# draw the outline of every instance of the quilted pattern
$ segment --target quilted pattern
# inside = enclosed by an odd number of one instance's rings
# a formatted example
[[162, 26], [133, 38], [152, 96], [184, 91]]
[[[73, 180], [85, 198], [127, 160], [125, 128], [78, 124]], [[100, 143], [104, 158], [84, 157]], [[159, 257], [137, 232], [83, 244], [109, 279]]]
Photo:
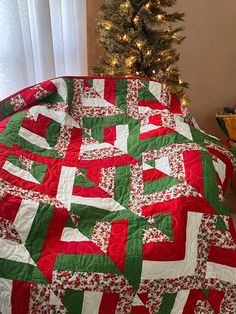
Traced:
[[236, 164], [234, 157], [221, 142], [198, 129], [193, 118], [174, 96], [169, 94], [157, 81], [126, 78], [66, 77], [47, 81], [24, 90], [3, 101], [0, 108], [0, 313], [70, 313], [74, 314], [143, 313], [235, 313], [236, 295], [236, 235], [229, 211], [223, 200], [223, 195]]

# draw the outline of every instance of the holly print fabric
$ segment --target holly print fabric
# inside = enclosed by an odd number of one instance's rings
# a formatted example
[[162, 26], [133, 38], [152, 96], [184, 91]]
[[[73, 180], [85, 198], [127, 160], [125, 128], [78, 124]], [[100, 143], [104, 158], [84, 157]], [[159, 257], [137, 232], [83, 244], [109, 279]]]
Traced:
[[231, 152], [217, 139], [201, 131], [187, 109], [182, 107], [177, 98], [169, 93], [157, 81], [133, 78], [95, 77], [63, 77], [47, 81], [26, 89], [0, 102], [0, 312], [4, 314], [51, 313], [91, 314], [126, 313], [138, 314], [169, 313], [236, 313], [236, 234], [229, 210], [223, 200], [230, 176], [235, 171], [236, 161]]

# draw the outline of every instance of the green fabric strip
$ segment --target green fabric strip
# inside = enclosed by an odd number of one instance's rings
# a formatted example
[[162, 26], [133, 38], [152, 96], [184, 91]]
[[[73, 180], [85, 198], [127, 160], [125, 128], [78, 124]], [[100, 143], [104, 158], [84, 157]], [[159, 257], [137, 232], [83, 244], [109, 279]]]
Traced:
[[56, 145], [58, 137], [59, 137], [61, 126], [61, 124], [53, 120], [52, 119], [47, 129], [45, 139], [46, 137], [46, 140], [51, 147], [54, 147]]
[[9, 147], [13, 147], [11, 146], [16, 143], [20, 146], [21, 146], [20, 140], [22, 139], [18, 136], [19, 130], [21, 127], [21, 125], [26, 115], [26, 112], [19, 112], [12, 116], [12, 117], [8, 122], [4, 130], [0, 135], [0, 142], [5, 145]]
[[157, 227], [161, 232], [169, 237], [172, 242], [173, 238], [172, 221], [172, 214], [162, 214], [158, 215], [155, 215], [154, 217]]
[[96, 186], [91, 180], [86, 177], [82, 175], [78, 175], [80, 176], [75, 176], [74, 185], [78, 186], [89, 187], [94, 187]]
[[128, 166], [119, 166], [121, 167], [116, 167], [115, 180], [115, 195], [114, 197], [116, 201], [120, 203], [123, 207], [127, 208], [130, 196], [130, 167]]
[[48, 166], [46, 164], [42, 164], [40, 163], [34, 162], [32, 166], [31, 173], [36, 179], [39, 183], [43, 183], [44, 177], [46, 173], [47, 169]]
[[38, 262], [43, 245], [48, 229], [51, 220], [53, 215], [54, 209], [54, 207], [46, 204], [40, 204], [39, 206], [28, 236], [25, 245], [26, 249], [30, 252], [31, 257], [34, 261], [36, 264]]
[[126, 247], [126, 252], [127, 252], [125, 260], [125, 267], [124, 274], [127, 279], [136, 291], [137, 290], [139, 286], [140, 282], [142, 267], [142, 236], [143, 230], [146, 226], [144, 225], [142, 221], [137, 218], [135, 220], [135, 218], [131, 221], [129, 221], [128, 234], [127, 242]]
[[60, 102], [64, 102], [64, 100], [56, 91], [54, 92], [45, 98], [44, 98], [38, 102], [40, 103], [38, 104], [43, 103], [50, 103], [55, 104]]
[[32, 265], [20, 262], [0, 258], [0, 277], [12, 280], [15, 280], [35, 283], [42, 284], [48, 284], [48, 282], [41, 272], [40, 272], [38, 268]]
[[66, 82], [67, 92], [67, 97], [66, 102], [69, 106], [69, 112], [71, 112], [71, 107], [73, 99], [74, 94], [73, 79], [71, 78], [64, 78], [65, 84]]
[[201, 152], [200, 155], [201, 155], [204, 184], [204, 196], [211, 206], [221, 215], [230, 215], [230, 212], [228, 206], [222, 202], [219, 201], [218, 193], [218, 186], [216, 174], [215, 170], [210, 154], [207, 152]]
[[117, 266], [104, 254], [105, 255], [99, 254], [70, 254], [66, 255], [59, 255], [57, 256], [54, 268], [56, 270], [62, 270], [82, 272], [108, 273], [121, 275], [121, 273]]
[[4, 120], [6, 118], [15, 112], [13, 108], [10, 103], [10, 100], [8, 100], [1, 104], [0, 109], [0, 121]]
[[[137, 100], [142, 101], [147, 101], [145, 102], [152, 101], [157, 101], [157, 100], [154, 96], [149, 90], [149, 88], [148, 90], [149, 86], [146, 87], [148, 88], [143, 88], [139, 89], [139, 99]], [[148, 84], [149, 85], [149, 81]]]
[[127, 113], [127, 103], [126, 105], [127, 99], [127, 80], [116, 80], [116, 96], [115, 103], [117, 107], [126, 113]]
[[102, 125], [98, 125], [98, 126], [93, 127], [92, 132], [92, 137], [100, 142], [104, 142], [104, 127]]
[[172, 187], [177, 184], [181, 183], [181, 181], [175, 178], [168, 176], [165, 177], [158, 180], [148, 181], [149, 182], [144, 182], [144, 194], [149, 194], [162, 191]]
[[83, 120], [83, 127], [86, 128], [93, 128], [99, 125], [102, 125], [103, 127], [103, 128], [115, 125], [126, 124], [127, 122], [127, 115], [125, 114], [123, 115], [116, 115], [108, 117], [102, 118], [96, 117], [90, 118], [84, 117]]
[[66, 289], [65, 292], [64, 301], [64, 305], [70, 314], [81, 314], [82, 312], [83, 300], [84, 296], [84, 292], [80, 291], [70, 290], [72, 289]]
[[177, 293], [169, 294], [171, 293], [166, 293], [163, 298], [161, 306], [159, 310], [158, 314], [167, 314], [171, 313], [173, 307], [175, 302], [175, 300]]
[[220, 230], [224, 231], [228, 231], [228, 229], [223, 219], [219, 216], [217, 217], [216, 226], [218, 230]]

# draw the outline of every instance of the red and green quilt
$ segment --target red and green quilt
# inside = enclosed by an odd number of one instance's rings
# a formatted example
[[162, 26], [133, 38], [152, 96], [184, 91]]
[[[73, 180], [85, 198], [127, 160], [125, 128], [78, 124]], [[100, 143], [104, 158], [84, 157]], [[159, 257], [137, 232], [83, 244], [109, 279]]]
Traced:
[[223, 196], [236, 165], [236, 161], [228, 149], [217, 139], [200, 130], [186, 108], [182, 108], [177, 98], [168, 93], [157, 81], [133, 78], [89, 77], [64, 77], [50, 80], [21, 91], [0, 102], [0, 314], [50, 313], [91, 314], [147, 314], [236, 313], [236, 235], [230, 213]]

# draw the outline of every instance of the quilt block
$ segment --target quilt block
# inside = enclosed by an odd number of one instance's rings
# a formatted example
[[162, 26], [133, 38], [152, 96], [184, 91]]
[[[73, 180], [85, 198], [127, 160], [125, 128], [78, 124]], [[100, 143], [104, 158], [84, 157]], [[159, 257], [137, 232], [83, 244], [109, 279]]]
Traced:
[[1, 314], [52, 313], [90, 314], [127, 313], [137, 314], [170, 313], [236, 313], [236, 235], [229, 209], [223, 201], [229, 178], [235, 170], [236, 161], [232, 153], [217, 139], [201, 131], [187, 109], [182, 107], [177, 98], [169, 93], [156, 81], [143, 79], [104, 77], [62, 77], [43, 82], [11, 96], [0, 104], [0, 308]]

